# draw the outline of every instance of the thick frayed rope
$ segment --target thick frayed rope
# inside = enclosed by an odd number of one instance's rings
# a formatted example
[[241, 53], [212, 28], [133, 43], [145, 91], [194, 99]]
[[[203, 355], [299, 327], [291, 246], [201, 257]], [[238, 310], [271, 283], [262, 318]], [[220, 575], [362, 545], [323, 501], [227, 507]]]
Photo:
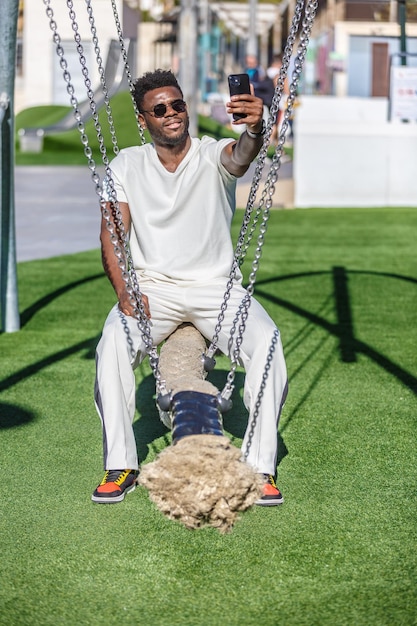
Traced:
[[241, 460], [241, 451], [232, 444], [227, 437], [212, 435], [191, 435], [180, 440], [173, 446], [168, 447], [160, 453], [157, 460], [144, 466], [141, 471], [138, 482], [147, 488], [151, 499], [162, 512], [170, 519], [179, 521], [189, 529], [194, 529], [209, 526], [216, 528], [223, 533], [230, 531], [238, 518], [238, 514], [252, 506], [261, 495], [263, 481], [250, 466]]
[[[190, 529], [212, 526], [223, 533], [230, 531], [238, 518], [238, 514], [251, 506], [261, 497], [263, 480], [242, 458], [241, 451], [233, 445], [227, 437], [208, 434], [198, 434], [184, 437], [175, 444], [162, 451], [154, 461], [143, 466], [137, 482], [148, 489], [150, 497], [159, 509], [170, 519], [177, 520]], [[183, 391], [194, 391], [217, 396], [219, 392], [216, 387], [204, 379], [205, 375], [202, 357], [205, 347], [205, 340], [192, 325], [187, 324], [180, 327], [170, 336], [161, 349], [159, 366], [162, 377], [173, 394]], [[161, 419], [167, 426], [171, 427], [171, 414], [161, 411]]]

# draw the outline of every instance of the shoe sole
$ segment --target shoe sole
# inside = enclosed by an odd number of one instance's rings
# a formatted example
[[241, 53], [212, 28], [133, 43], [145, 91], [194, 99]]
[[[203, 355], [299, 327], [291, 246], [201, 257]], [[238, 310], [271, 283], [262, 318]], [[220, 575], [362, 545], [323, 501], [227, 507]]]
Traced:
[[91, 498], [92, 501], [98, 503], [108, 504], [117, 503], [123, 501], [123, 500], [127, 494], [133, 491], [136, 487], [136, 482], [135, 482], [123, 492], [118, 496], [112, 497], [99, 497], [92, 495]]
[[266, 500], [260, 499], [255, 502], [255, 505], [262, 506], [277, 506], [283, 504], [284, 500], [283, 498], [282, 499], [268, 500]]

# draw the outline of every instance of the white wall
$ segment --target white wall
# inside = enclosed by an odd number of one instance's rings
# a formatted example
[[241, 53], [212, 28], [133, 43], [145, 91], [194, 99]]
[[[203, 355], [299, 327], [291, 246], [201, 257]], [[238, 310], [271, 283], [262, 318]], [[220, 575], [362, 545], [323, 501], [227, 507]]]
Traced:
[[303, 96], [297, 109], [294, 128], [294, 206], [299, 207], [417, 206], [417, 124], [391, 123], [387, 121], [388, 103], [386, 99], [370, 98], [345, 98], [326, 96]]
[[[22, 93], [18, 95], [18, 109], [38, 105], [55, 103], [54, 92], [54, 75], [64, 82], [59, 66], [59, 60], [55, 51], [56, 47], [52, 39], [52, 34], [44, 4], [39, 0], [25, 0], [24, 15], [24, 45]], [[117, 32], [110, 0], [94, 0], [93, 7], [102, 59], [106, 60], [110, 39], [117, 39]], [[73, 41], [73, 33], [69, 19], [67, 6], [65, 0], [52, 0], [51, 5], [58, 28], [59, 34], [63, 42], [65, 51], [65, 41]], [[73, 0], [74, 8], [81, 37], [91, 42], [91, 32], [84, 0]], [[76, 78], [81, 74], [77, 57], [75, 65], [69, 68], [75, 83], [80, 81]], [[122, 21], [122, 1], [118, 0], [117, 5], [120, 21]], [[98, 81], [93, 74], [91, 78], [94, 86]], [[94, 67], [95, 63], [88, 62], [88, 70]], [[81, 95], [78, 99], [84, 100], [86, 95]]]
[[163, 28], [158, 24], [154, 22], [144, 22], [139, 25], [138, 54], [137, 69], [138, 67], [137, 75], [139, 76], [146, 72], [155, 70], [156, 68], [169, 69], [177, 72], [178, 66], [172, 58], [171, 51], [171, 44], [164, 44], [156, 46], [154, 42], [163, 33], [171, 31], [171, 26], [167, 25]]
[[[390, 38], [391, 53], [399, 48], [400, 34], [400, 27], [398, 23], [394, 22], [352, 22], [336, 22], [334, 26], [334, 49], [345, 61], [345, 71], [339, 71], [334, 73], [334, 94], [340, 96], [347, 96], [349, 92], [349, 72], [355, 68], [349, 68], [349, 61], [351, 57], [351, 37], [376, 38]], [[406, 31], [409, 42], [417, 37], [417, 23], [412, 23], [408, 22], [406, 26]], [[369, 53], [365, 64], [370, 64], [371, 50], [369, 46]]]

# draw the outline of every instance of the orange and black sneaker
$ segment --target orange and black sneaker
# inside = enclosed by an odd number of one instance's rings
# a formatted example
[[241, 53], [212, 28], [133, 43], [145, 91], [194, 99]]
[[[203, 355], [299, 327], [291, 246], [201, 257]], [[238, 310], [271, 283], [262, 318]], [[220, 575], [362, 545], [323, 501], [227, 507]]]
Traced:
[[90, 498], [95, 502], [102, 503], [114, 503], [122, 501], [126, 494], [134, 490], [136, 486], [136, 481], [139, 474], [139, 470], [107, 470], [102, 481]]
[[255, 504], [262, 506], [275, 506], [283, 503], [284, 499], [280, 491], [277, 487], [274, 480], [274, 476], [267, 474], [263, 474], [265, 480], [265, 484], [263, 486], [263, 494], [261, 498], [257, 500]]

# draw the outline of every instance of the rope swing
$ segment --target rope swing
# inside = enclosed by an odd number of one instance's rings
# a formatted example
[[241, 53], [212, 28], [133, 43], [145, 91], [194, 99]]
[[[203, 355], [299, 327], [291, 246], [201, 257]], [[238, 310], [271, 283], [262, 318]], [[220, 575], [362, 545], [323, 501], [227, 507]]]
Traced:
[[[297, 0], [266, 128], [262, 147], [259, 154], [226, 288], [212, 339], [207, 351], [204, 338], [191, 324], [183, 325], [165, 341], [159, 353], [153, 344], [150, 324], [146, 314], [117, 198], [81, 37], [72, 0], [66, 0], [70, 20], [106, 178], [101, 181], [85, 129], [50, 0], [43, 0], [57, 54], [89, 169], [105, 222], [146, 350], [156, 384], [157, 404], [161, 419], [172, 432], [173, 445], [161, 452], [156, 460], [143, 466], [139, 478], [160, 510], [170, 518], [178, 520], [189, 528], [212, 526], [223, 532], [231, 530], [239, 512], [251, 507], [260, 495], [260, 478], [246, 463], [272, 359], [279, 334], [276, 330], [271, 342], [250, 426], [246, 448], [243, 454], [223, 435], [222, 412], [231, 408], [231, 398], [250, 306], [254, 290], [287, 131], [292, 113], [318, 0]], [[229, 340], [230, 367], [224, 388], [220, 391], [205, 378], [214, 367], [218, 341], [236, 275], [244, 261], [255, 235], [256, 243], [245, 296], [235, 316]], [[262, 177], [273, 128], [276, 120], [294, 46], [298, 37], [298, 45], [285, 113], [274, 155], [256, 209], [255, 204]], [[114, 155], [119, 152], [113, 117], [91, 0], [85, 1]], [[117, 33], [133, 104], [141, 143], [145, 143], [144, 132], [138, 120], [138, 112], [133, 96], [133, 85], [126, 49], [115, 0], [111, 0]], [[136, 357], [125, 316], [120, 314], [133, 361]]]

